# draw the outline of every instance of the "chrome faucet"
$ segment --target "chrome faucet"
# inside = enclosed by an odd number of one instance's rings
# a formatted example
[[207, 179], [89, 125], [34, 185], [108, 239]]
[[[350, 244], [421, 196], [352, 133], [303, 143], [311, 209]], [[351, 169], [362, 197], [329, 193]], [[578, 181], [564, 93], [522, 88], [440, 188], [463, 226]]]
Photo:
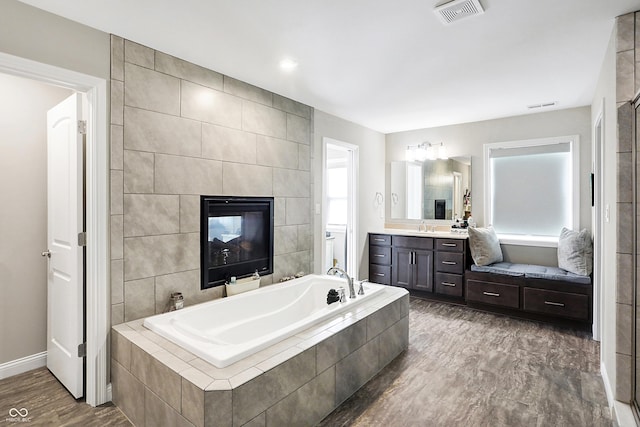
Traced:
[[353, 280], [345, 271], [338, 267], [330, 267], [326, 274], [330, 274], [331, 272], [335, 273], [339, 273], [341, 277], [345, 278], [347, 281], [349, 289], [349, 298], [354, 299], [352, 298], [356, 298], [356, 294], [354, 289]]

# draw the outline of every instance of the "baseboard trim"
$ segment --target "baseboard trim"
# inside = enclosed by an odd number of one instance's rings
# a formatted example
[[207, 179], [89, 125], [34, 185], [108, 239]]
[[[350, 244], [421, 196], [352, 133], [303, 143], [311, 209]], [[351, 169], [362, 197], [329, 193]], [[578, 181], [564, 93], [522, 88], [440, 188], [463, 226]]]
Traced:
[[600, 366], [601, 375], [604, 385], [608, 403], [610, 409], [613, 410], [615, 398], [608, 375], [605, 365], [602, 361]]
[[8, 362], [0, 364], [0, 380], [35, 369], [46, 366], [47, 358], [47, 352], [45, 351]]
[[630, 405], [616, 400], [611, 385], [605, 365], [601, 361], [601, 373], [610, 410], [612, 419], [615, 421], [617, 426], [624, 427], [636, 427], [637, 425]]

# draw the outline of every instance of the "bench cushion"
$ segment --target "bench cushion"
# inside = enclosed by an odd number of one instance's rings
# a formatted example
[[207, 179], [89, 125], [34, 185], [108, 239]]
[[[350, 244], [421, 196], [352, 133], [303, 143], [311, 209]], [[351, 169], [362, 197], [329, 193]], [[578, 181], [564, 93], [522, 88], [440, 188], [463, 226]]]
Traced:
[[583, 284], [590, 284], [591, 280], [590, 276], [577, 275], [557, 267], [553, 267], [525, 264], [518, 264], [506, 262], [501, 262], [484, 266], [471, 265], [472, 271], [515, 276], [524, 276], [525, 278], [538, 279], [555, 280]]

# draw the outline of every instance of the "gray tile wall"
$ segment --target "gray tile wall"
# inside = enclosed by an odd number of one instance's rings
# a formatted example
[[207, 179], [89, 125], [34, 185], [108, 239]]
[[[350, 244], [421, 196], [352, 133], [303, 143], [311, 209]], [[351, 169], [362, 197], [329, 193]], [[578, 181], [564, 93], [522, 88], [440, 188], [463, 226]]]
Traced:
[[312, 108], [262, 89], [113, 35], [111, 41], [111, 200], [111, 265], [112, 325], [163, 312], [171, 292], [182, 291], [188, 305], [223, 296], [224, 287], [200, 291], [199, 195], [228, 195], [273, 196], [275, 200], [275, 244], [274, 275], [262, 278], [265, 285], [301, 271], [312, 272], [312, 197], [313, 179], [311, 170]]
[[636, 287], [633, 282], [634, 271], [640, 263], [640, 258], [633, 260], [633, 249], [634, 243], [628, 230], [628, 224], [639, 221], [635, 213], [639, 209], [633, 203], [633, 180], [639, 177], [634, 176], [632, 160], [634, 152], [640, 147], [634, 145], [635, 137], [634, 133], [635, 111], [631, 102], [640, 88], [640, 11], [618, 17], [616, 21], [616, 89], [618, 132], [617, 161], [617, 273], [616, 322], [616, 385], [615, 396], [618, 401], [629, 402], [632, 397], [631, 386], [632, 382], [633, 306], [633, 292]]

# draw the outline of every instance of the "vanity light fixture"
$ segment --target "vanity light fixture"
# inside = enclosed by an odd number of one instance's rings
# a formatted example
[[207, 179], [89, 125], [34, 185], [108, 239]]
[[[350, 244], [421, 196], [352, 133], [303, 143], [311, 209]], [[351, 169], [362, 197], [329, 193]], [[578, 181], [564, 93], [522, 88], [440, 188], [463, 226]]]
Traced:
[[441, 142], [439, 146], [437, 147], [438, 149], [438, 158], [441, 159], [445, 160], [448, 159], [448, 153], [446, 148], [442, 142]]
[[447, 150], [443, 143], [435, 144], [425, 142], [417, 145], [413, 145], [407, 146], [406, 153], [406, 161], [420, 161], [442, 159], [448, 159]]

